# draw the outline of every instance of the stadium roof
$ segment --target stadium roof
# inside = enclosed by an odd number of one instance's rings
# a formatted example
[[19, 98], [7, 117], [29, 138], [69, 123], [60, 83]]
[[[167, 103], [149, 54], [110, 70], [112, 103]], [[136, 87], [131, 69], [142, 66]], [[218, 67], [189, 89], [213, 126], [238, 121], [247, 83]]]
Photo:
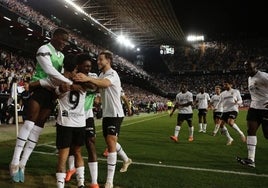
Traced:
[[85, 12], [86, 12], [94, 18], [104, 26], [117, 35], [123, 34], [129, 38], [138, 47], [143, 47], [145, 48], [158, 46], [162, 44], [175, 44], [173, 45], [184, 43], [185, 37], [177, 18], [175, 14], [170, 0], [134, 0], [136, 1], [130, 0], [73, 0], [74, 3], [81, 6]]
[[[97, 27], [97, 30], [103, 30], [106, 34], [109, 32], [118, 35], [122, 34], [127, 36], [138, 47], [145, 48], [158, 47], [162, 44], [170, 44], [177, 45], [184, 44], [186, 35], [195, 33], [205, 35], [205, 39], [210, 38], [215, 39], [232, 36], [236, 37], [242, 34], [247, 37], [250, 34], [258, 36], [262, 34], [266, 34], [267, 29], [262, 26], [265, 20], [265, 8], [262, 4], [240, 0], [234, 1], [230, 0], [222, 1], [218, 1], [206, 0], [202, 1], [194, 0], [183, 1], [173, 0], [70, 0], [74, 3], [82, 7], [85, 12], [106, 28]], [[72, 29], [76, 29], [86, 36], [93, 36], [98, 40], [96, 34], [89, 29], [90, 25], [88, 21], [83, 21], [79, 14], [73, 15], [74, 9], [64, 8], [65, 5], [69, 5], [63, 0], [48, 0], [44, 1], [28, 0], [24, 2], [34, 5], [39, 11], [48, 16], [55, 15], [63, 21], [68, 23]]]
[[75, 0], [74, 2], [78, 4], [87, 12], [91, 15], [103, 25], [108, 28], [113, 32], [117, 34], [122, 34], [127, 36], [131, 38], [131, 40], [138, 44], [138, 46], [143, 46], [147, 47], [154, 46], [158, 46], [161, 44], [174, 44], [181, 43], [185, 38], [182, 30], [180, 26], [171, 4], [169, 0], [145, 0], [100, 0]]

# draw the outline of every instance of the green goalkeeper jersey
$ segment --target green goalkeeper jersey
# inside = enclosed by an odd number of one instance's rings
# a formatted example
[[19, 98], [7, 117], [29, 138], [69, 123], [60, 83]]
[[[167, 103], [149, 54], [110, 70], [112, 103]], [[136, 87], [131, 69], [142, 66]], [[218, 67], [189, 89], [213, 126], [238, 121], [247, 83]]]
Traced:
[[[43, 56], [50, 56], [50, 61], [51, 61], [52, 65], [57, 71], [61, 72], [63, 66], [63, 62], [64, 56], [61, 52], [55, 50], [55, 48], [49, 43], [40, 48], [37, 53], [37, 57], [38, 55]], [[47, 78], [48, 76], [46, 72], [43, 69], [37, 61], [36, 70], [35, 68], [35, 73], [32, 78], [32, 81], [41, 80], [39, 79]], [[51, 63], [49, 62], [47, 62], [47, 63]], [[45, 46], [47, 47], [44, 47]]]
[[85, 99], [85, 103], [84, 108], [85, 106], [85, 111], [89, 111], [88, 110], [93, 108], [94, 101], [95, 95], [94, 93], [88, 92], [87, 91]]

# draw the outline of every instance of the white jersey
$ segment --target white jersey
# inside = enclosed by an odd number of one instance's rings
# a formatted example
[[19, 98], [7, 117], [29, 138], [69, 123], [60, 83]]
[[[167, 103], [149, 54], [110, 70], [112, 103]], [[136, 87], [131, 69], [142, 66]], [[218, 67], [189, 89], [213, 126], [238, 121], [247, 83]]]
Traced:
[[221, 93], [220, 96], [220, 100], [216, 107], [217, 110], [220, 106], [221, 104], [223, 107], [223, 112], [227, 112], [234, 111], [238, 112], [239, 111], [238, 109], [239, 105], [243, 104], [242, 103], [242, 99], [239, 90], [235, 89], [231, 89], [228, 91], [226, 90]]
[[203, 93], [198, 93], [196, 97], [196, 101], [198, 102], [198, 109], [206, 109], [208, 108], [208, 104], [210, 100], [210, 98], [208, 94], [209, 93], [205, 93], [201, 94]]
[[[186, 103], [193, 102], [193, 96], [191, 92], [187, 91], [188, 92], [184, 93], [181, 92], [176, 95], [176, 101], [179, 105], [186, 104]], [[188, 106], [183, 106], [185, 107], [180, 106], [178, 107], [180, 115], [181, 114], [192, 114], [193, 112], [192, 110], [192, 106], [190, 105]]]
[[94, 117], [93, 108], [90, 109], [86, 111], [85, 112], [85, 117], [86, 119], [91, 118], [93, 118]]
[[217, 110], [216, 107], [220, 100], [220, 94], [218, 95], [216, 94], [212, 96], [210, 102], [212, 106], [213, 106], [215, 110], [213, 111], [218, 112], [223, 112], [223, 108], [221, 104], [218, 108]]
[[264, 72], [258, 71], [253, 77], [249, 77], [248, 80], [248, 88], [251, 96], [251, 100], [250, 107], [252, 108], [259, 109], [263, 109], [268, 110], [266, 109], [264, 104], [267, 103], [268, 103], [268, 74]]
[[99, 74], [99, 78], [102, 78], [109, 79], [112, 85], [106, 88], [101, 88], [100, 91], [102, 101], [103, 117], [124, 117], [124, 114], [121, 102], [121, 93], [122, 89], [121, 86], [121, 82], [117, 72], [111, 68], [112, 69], [110, 69], [104, 73]]
[[81, 93], [77, 91], [69, 91], [60, 95], [58, 99], [59, 107], [58, 111], [57, 124], [67, 127], [85, 127], [86, 123], [85, 118], [85, 110], [84, 106], [85, 102], [85, 97], [86, 93], [85, 92]]

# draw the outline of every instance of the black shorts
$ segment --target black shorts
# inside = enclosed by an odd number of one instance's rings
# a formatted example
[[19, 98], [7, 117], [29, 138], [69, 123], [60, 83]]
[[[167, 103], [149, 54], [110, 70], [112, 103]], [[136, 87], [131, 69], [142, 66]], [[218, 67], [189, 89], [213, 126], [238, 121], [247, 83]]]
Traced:
[[206, 115], [207, 113], [207, 109], [198, 109], [199, 112], [198, 113], [199, 117], [201, 115]]
[[268, 110], [263, 110], [259, 109], [249, 108], [246, 119], [248, 121], [255, 121], [259, 123], [257, 124], [268, 125]]
[[96, 137], [96, 133], [95, 128], [94, 118], [93, 117], [89, 117], [91, 118], [86, 119], [86, 123], [85, 134], [86, 138]]
[[223, 112], [221, 119], [222, 120], [225, 122], [228, 122], [228, 119], [234, 119], [235, 120], [238, 114], [238, 112], [234, 111], [230, 111], [232, 112]]
[[55, 108], [56, 102], [56, 98], [55, 93], [44, 88], [38, 88], [34, 90], [32, 96], [31, 94], [31, 99], [32, 99], [38, 102], [41, 108], [45, 108], [53, 110]]
[[66, 148], [73, 146], [83, 146], [85, 142], [85, 127], [67, 127], [56, 124], [56, 145], [57, 149], [61, 149]]
[[179, 122], [183, 122], [184, 120], [188, 121], [192, 121], [193, 114], [181, 114], [179, 113], [177, 117], [177, 125]]
[[220, 119], [222, 116], [222, 112], [213, 112], [213, 119], [215, 120], [216, 119]]
[[102, 123], [103, 135], [105, 138], [108, 135], [112, 135], [119, 136], [121, 124], [124, 118], [125, 117], [103, 117]]

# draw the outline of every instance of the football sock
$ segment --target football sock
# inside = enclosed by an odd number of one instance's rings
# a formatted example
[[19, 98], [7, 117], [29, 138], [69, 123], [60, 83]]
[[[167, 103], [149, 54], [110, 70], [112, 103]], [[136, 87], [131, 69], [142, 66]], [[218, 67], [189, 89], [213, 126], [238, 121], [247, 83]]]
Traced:
[[58, 188], [64, 188], [65, 182], [66, 173], [56, 173], [57, 187]]
[[85, 167], [83, 166], [79, 167], [77, 167], [76, 170], [76, 176], [78, 187], [84, 185], [84, 173]]
[[98, 162], [89, 162], [88, 165], [91, 177], [91, 183], [93, 184], [97, 184], [98, 172]]
[[116, 145], [116, 149], [117, 153], [123, 161], [127, 161], [128, 160], [128, 156], [127, 155], [124, 151], [120, 144], [117, 142]]
[[203, 131], [206, 132], [207, 124], [203, 124]]
[[174, 136], [177, 137], [178, 137], [181, 127], [182, 126], [177, 126], [179, 125], [175, 126]]
[[247, 144], [248, 154], [248, 158], [252, 160], [253, 161], [255, 161], [255, 154], [257, 142], [257, 136], [247, 136]]
[[41, 133], [43, 129], [43, 128], [36, 126], [35, 125], [32, 129], [28, 138], [28, 140], [23, 151], [23, 154], [20, 162], [20, 166], [26, 166], [26, 164], [30, 156], [38, 141], [39, 137], [39, 136]]
[[69, 170], [71, 170], [75, 168], [75, 164], [74, 160], [75, 162], [74, 155], [70, 155], [68, 158], [68, 164]]
[[199, 123], [199, 131], [202, 130], [203, 130], [202, 127], [202, 123]]
[[193, 126], [188, 128], [189, 132], [189, 137], [193, 137], [194, 127]]
[[232, 139], [232, 138], [229, 133], [227, 128], [224, 126], [221, 128], [221, 133], [227, 137], [229, 141], [230, 140]]
[[232, 128], [238, 132], [241, 136], [244, 136], [244, 134], [237, 125], [237, 124], [234, 123], [232, 126]]
[[113, 153], [109, 153], [107, 159], [107, 177], [106, 182], [108, 182], [112, 184], [113, 184], [114, 175], [116, 166], [117, 156], [117, 152], [111, 152]]
[[220, 125], [218, 124], [216, 124], [213, 132], [214, 133], [216, 134], [218, 132]]
[[26, 120], [23, 125], [20, 129], [16, 142], [16, 145], [14, 150], [13, 157], [11, 163], [11, 164], [16, 165], [20, 164], [19, 163], [20, 157], [26, 142], [29, 135], [31, 131], [34, 126], [34, 122]]

